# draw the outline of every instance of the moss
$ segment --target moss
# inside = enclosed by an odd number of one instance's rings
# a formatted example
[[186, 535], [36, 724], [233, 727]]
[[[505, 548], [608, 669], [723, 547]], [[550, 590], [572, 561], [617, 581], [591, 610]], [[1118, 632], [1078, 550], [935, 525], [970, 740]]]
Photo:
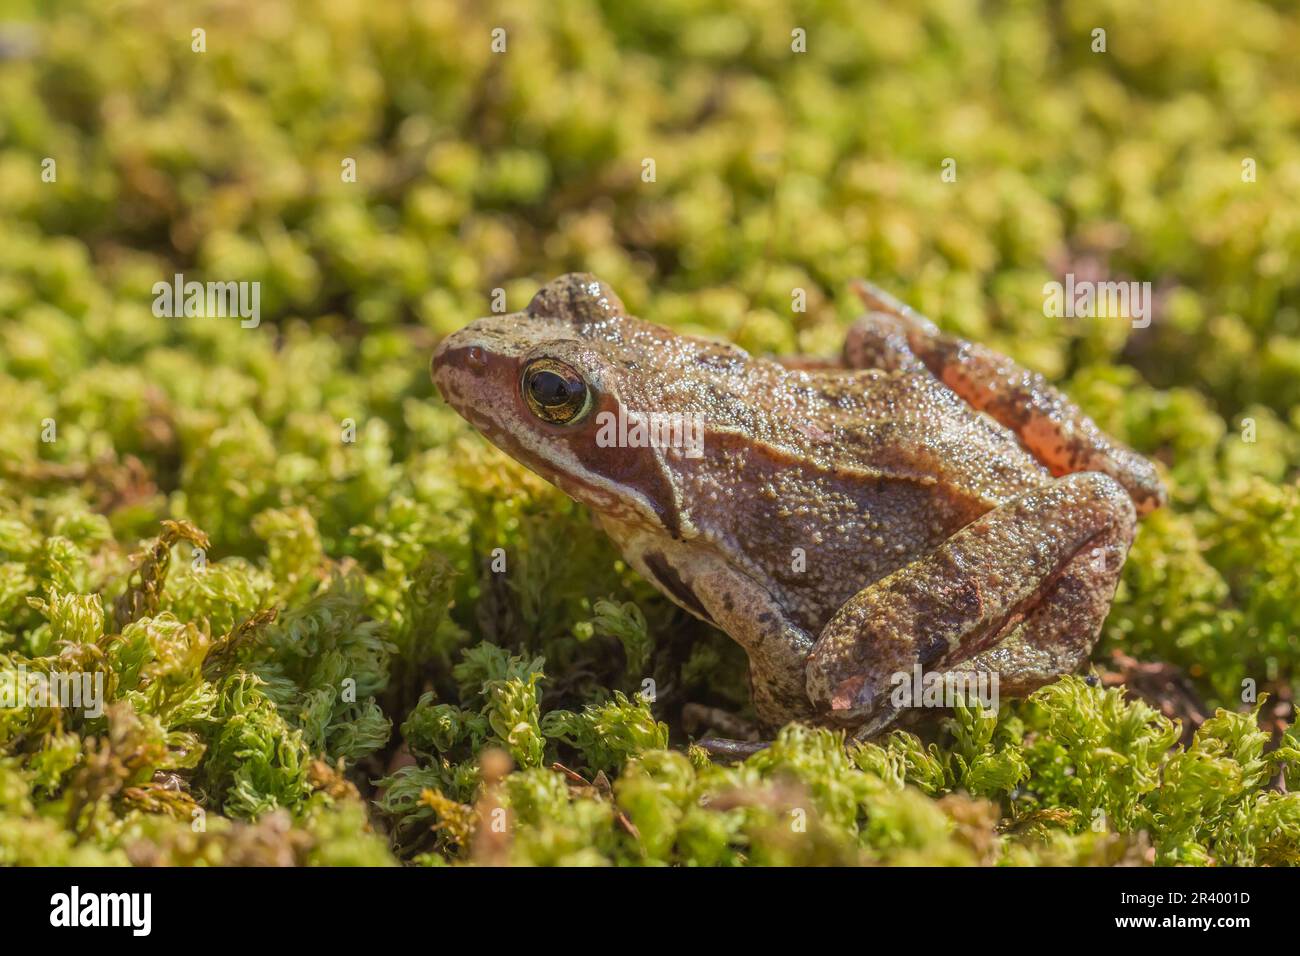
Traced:
[[[0, 94], [0, 689], [26, 674], [76, 670], [103, 680], [105, 710], [0, 708], [0, 864], [310, 864], [512, 862], [524, 864], [1293, 864], [1300, 858], [1293, 716], [1300, 666], [1293, 595], [1300, 591], [1300, 298], [1291, 276], [1300, 212], [1293, 20], [1268, 3], [1065, 3], [1051, 14], [1028, 6], [749, 3], [526, 3], [512, 8], [507, 56], [490, 53], [488, 8], [280, 2], [285, 16], [250, 17], [243, 2], [205, 8], [206, 54], [188, 48], [194, 16], [163, 4], [70, 3], [32, 17], [40, 54], [6, 61]], [[750, 716], [743, 653], [722, 635], [689, 619], [629, 569], [580, 506], [492, 449], [433, 396], [426, 363], [437, 337], [488, 311], [496, 288], [518, 309], [543, 280], [575, 267], [600, 273], [639, 315], [763, 351], [832, 353], [854, 310], [848, 280], [872, 277], [952, 330], [1007, 352], [1058, 380], [1107, 429], [1161, 462], [1174, 503], [1142, 524], [1094, 662], [1103, 681], [1065, 680], [990, 717], [960, 708], [947, 722], [848, 750], [834, 733], [794, 726], [743, 764], [714, 766], [692, 742], [689, 704]], [[1158, 303], [1152, 325], [1046, 316], [1041, 288], [1067, 271], [1153, 281]], [[153, 317], [151, 287], [173, 276], [260, 281], [262, 323]], [[1143, 667], [1171, 668], [1185, 707], [1143, 685]], [[1107, 24], [1108, 54], [1090, 52], [1095, 23]], [[807, 30], [808, 53], [790, 52], [792, 27]], [[957, 183], [938, 178], [945, 157], [957, 160]]]

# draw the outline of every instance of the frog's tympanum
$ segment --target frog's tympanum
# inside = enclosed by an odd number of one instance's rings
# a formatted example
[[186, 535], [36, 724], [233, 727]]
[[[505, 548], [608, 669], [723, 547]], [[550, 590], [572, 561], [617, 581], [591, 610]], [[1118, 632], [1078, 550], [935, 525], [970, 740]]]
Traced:
[[593, 276], [572, 273], [545, 285], [523, 312], [481, 318], [441, 342], [431, 372], [444, 398], [491, 442], [592, 509], [632, 565], [682, 608], [725, 631], [748, 652], [755, 711], [769, 728], [793, 719], [875, 734], [898, 720], [897, 675], [996, 676], [1000, 695], [1022, 695], [1080, 666], [1097, 639], [1140, 515], [1162, 505], [1165, 493], [1152, 463], [1108, 437], [1041, 376], [988, 349], [953, 337], [872, 286], [858, 284], [869, 311], [851, 329], [840, 361], [823, 363], [755, 358], [736, 346], [683, 335], [630, 316], [616, 294]]

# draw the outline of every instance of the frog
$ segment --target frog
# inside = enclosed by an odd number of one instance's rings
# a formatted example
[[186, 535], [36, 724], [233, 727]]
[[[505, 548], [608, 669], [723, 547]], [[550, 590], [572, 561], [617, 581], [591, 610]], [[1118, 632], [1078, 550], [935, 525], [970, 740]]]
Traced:
[[[1165, 504], [1167, 495], [1155, 463], [1105, 433], [1044, 376], [991, 349], [948, 333], [874, 284], [852, 284], [865, 307], [835, 358], [756, 356], [729, 342], [674, 331], [631, 315], [613, 289], [591, 274], [571, 272], [542, 286], [523, 311], [484, 316], [440, 340], [431, 359], [431, 377], [443, 399], [489, 442], [587, 507], [630, 565], [677, 606], [729, 636], [747, 653], [752, 705], [761, 727], [771, 732], [792, 721], [839, 730], [865, 741], [896, 727], [919, 702], [899, 701], [900, 674], [995, 679], [999, 698], [1027, 695], [1086, 664], [1109, 611], [1140, 517]], [[656, 416], [673, 427], [635, 428]]]

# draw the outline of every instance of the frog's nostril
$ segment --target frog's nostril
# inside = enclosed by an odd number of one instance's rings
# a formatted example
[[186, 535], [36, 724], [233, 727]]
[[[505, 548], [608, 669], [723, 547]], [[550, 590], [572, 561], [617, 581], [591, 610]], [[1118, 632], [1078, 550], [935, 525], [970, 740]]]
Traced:
[[436, 383], [441, 377], [455, 370], [464, 370], [476, 375], [484, 373], [489, 368], [490, 360], [487, 349], [477, 344], [469, 345], [455, 343], [456, 335], [443, 340], [435, 350], [431, 360], [430, 369], [431, 375]]

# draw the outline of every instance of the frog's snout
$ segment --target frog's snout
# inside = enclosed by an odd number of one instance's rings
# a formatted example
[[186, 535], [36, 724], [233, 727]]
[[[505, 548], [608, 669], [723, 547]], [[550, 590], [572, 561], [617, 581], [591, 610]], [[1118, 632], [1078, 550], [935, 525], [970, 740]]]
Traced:
[[450, 401], [448, 393], [448, 380], [450, 364], [449, 357], [454, 348], [453, 342], [454, 336], [449, 336], [437, 345], [433, 353], [430, 363], [430, 375], [433, 382], [445, 401]]
[[481, 344], [467, 338], [462, 331], [446, 337], [435, 349], [430, 362], [430, 374], [433, 382], [445, 400], [456, 407], [458, 399], [464, 398], [470, 383], [487, 372], [490, 363], [487, 351]]

